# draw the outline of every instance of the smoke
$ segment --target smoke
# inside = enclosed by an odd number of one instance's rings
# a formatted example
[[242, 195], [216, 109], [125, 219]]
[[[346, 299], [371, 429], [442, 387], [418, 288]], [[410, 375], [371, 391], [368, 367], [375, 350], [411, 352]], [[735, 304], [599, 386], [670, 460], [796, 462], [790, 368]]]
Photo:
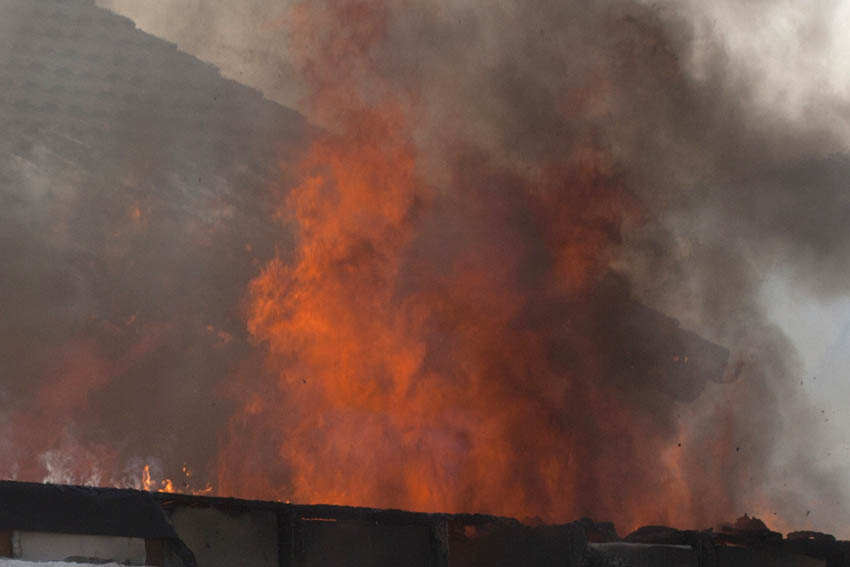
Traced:
[[[791, 3], [679, 3], [514, 1], [346, 1], [283, 4], [210, 2], [100, 3], [133, 16], [138, 24], [221, 66], [225, 75], [261, 88], [267, 96], [296, 106], [322, 129], [305, 133], [294, 113], [283, 116], [230, 85], [210, 112], [233, 122], [190, 118], [216, 74], [167, 63], [186, 56], [136, 38], [140, 54], [155, 52], [164, 75], [103, 76], [112, 87], [143, 81], [139, 100], [123, 91], [101, 109], [88, 109], [75, 89], [60, 95], [83, 107], [80, 121], [34, 127], [21, 116], [44, 114], [49, 106], [3, 105], [0, 118], [17, 127], [4, 145], [0, 253], [3, 262], [1, 335], [3, 455], [18, 478], [124, 483], [128, 467], [157, 454], [163, 476], [187, 462], [222, 494], [449, 511], [481, 511], [562, 521], [585, 515], [614, 520], [625, 528], [659, 521], [700, 528], [747, 511], [778, 527], [840, 529], [847, 501], [816, 461], [818, 430], [798, 384], [800, 361], [758, 301], [762, 280], [776, 268], [791, 271], [800, 288], [820, 298], [844, 294], [847, 277], [847, 84], [833, 60], [843, 4], [829, 3], [803, 17]], [[690, 343], [645, 305], [731, 351], [735, 381], [720, 385], [699, 374], [658, 373]], [[7, 61], [17, 63], [47, 15], [14, 10], [21, 31], [2, 31], [21, 46]], [[39, 68], [19, 64], [6, 66], [40, 86]], [[60, 68], [61, 49], [38, 60], [47, 69]], [[80, 55], [76, 89], [94, 63]], [[146, 57], [134, 52], [116, 65]]]
[[[801, 86], [787, 106], [756, 79], [754, 63], [734, 61], [729, 43], [708, 44], [702, 15], [625, 2], [606, 2], [591, 7], [549, 2], [483, 4], [424, 2], [399, 8], [379, 1], [298, 4], [290, 20], [291, 54], [312, 91], [304, 111], [325, 127], [301, 168], [305, 177], [285, 206], [300, 229], [299, 248], [290, 262], [273, 261], [253, 285], [252, 333], [269, 344], [281, 391], [279, 404], [250, 405], [235, 430], [241, 442], [258, 423], [279, 423], [278, 435], [251, 448], [260, 455], [278, 451], [293, 499], [540, 516], [553, 522], [589, 513], [614, 518], [628, 526], [653, 521], [705, 526], [749, 508], [788, 525], [804, 523], [815, 502], [823, 517], [839, 517], [843, 499], [835, 483], [812, 462], [815, 420], [795, 386], [801, 368], [787, 340], [772, 326], [757, 299], [762, 279], [779, 265], [788, 264], [813, 294], [843, 293], [844, 202], [846, 122], [806, 119]], [[709, 386], [695, 403], [681, 383], [671, 388], [635, 362], [633, 348], [657, 364], [676, 348], [630, 301], [637, 299], [735, 352], [736, 383]], [[231, 472], [227, 482], [261, 486], [265, 462]], [[835, 94], [806, 99], [829, 115], [842, 116], [843, 100]], [[803, 24], [809, 36], [827, 21], [821, 14]]]

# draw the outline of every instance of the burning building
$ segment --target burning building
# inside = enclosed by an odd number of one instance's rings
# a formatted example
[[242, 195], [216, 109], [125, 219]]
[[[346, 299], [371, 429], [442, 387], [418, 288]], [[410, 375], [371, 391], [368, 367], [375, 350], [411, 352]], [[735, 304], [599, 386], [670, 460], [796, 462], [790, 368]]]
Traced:
[[[248, 561], [257, 565], [371, 564], [517, 564], [510, 547], [556, 562], [604, 564], [625, 556], [637, 564], [841, 564], [845, 546], [813, 531], [842, 517], [844, 499], [832, 474], [817, 465], [817, 424], [797, 387], [798, 366], [791, 348], [756, 300], [763, 274], [779, 263], [829, 275], [808, 284], [828, 295], [841, 293], [843, 226], [847, 164], [828, 125], [806, 126], [759, 112], [719, 58], [694, 71], [694, 38], [679, 14], [637, 2], [507, 2], [500, 9], [435, 0], [404, 8], [378, 0], [296, 2], [287, 12], [281, 42], [306, 94], [295, 112], [88, 0], [0, 0], [0, 203], [0, 402], [0, 477], [27, 481], [168, 490], [161, 495], [106, 489], [61, 489], [61, 521], [49, 523], [51, 498], [31, 522], [23, 505], [3, 516], [9, 549], [60, 549], [55, 556], [165, 564]], [[797, 537], [698, 531], [745, 512], [755, 513]], [[109, 542], [59, 544], [34, 532], [121, 538], [125, 555], [115, 555]], [[54, 488], [9, 484], [2, 489], [37, 500]], [[604, 518], [632, 535], [622, 539], [581, 517]], [[99, 510], [100, 502], [115, 497], [120, 511]], [[92, 518], [74, 529], [70, 509]], [[142, 523], [112, 523], [125, 510]]]

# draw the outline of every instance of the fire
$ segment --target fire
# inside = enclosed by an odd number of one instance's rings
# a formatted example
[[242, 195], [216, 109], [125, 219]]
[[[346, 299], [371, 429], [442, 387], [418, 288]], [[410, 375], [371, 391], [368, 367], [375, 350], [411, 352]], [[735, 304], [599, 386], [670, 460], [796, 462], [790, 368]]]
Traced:
[[[627, 219], [639, 223], [641, 209], [617, 175], [604, 151], [585, 147], [545, 159], [532, 170], [493, 163], [473, 149], [459, 147], [445, 186], [436, 191], [420, 172], [423, 156], [417, 142], [417, 98], [393, 94], [363, 96], [356, 80], [341, 70], [336, 82], [317, 77], [316, 114], [333, 119], [332, 127], [318, 135], [300, 166], [303, 181], [290, 192], [279, 216], [298, 228], [298, 247], [291, 260], [280, 257], [270, 262], [250, 286], [249, 331], [269, 347], [269, 373], [277, 379], [262, 398], [250, 396], [231, 424], [231, 438], [219, 476], [222, 491], [258, 497], [446, 512], [477, 511], [563, 522], [587, 513], [625, 520], [626, 524], [687, 518], [687, 501], [671, 502], [668, 482], [679, 477], [679, 470], [641, 463], [647, 448], [667, 443], [675, 430], [633, 399], [625, 368], [619, 368], [607, 321], [620, 300], [619, 287], [602, 285], [607, 269], [608, 250], [619, 242], [619, 226]], [[309, 69], [321, 75], [333, 58], [354, 48], [341, 42], [361, 42], [358, 53], [381, 39], [385, 11], [363, 2], [341, 2], [332, 17], [362, 16], [350, 36], [334, 38]], [[255, 453], [268, 450], [261, 436], [271, 441], [285, 471], [277, 472], [234, 462], [234, 453], [250, 442]], [[607, 494], [597, 488], [604, 478]]]
[[145, 465], [142, 471], [141, 486], [143, 490], [151, 492], [160, 492], [171, 493], [175, 492], [172, 481], [169, 479], [163, 479], [159, 485], [155, 480], [152, 479], [149, 465]]
[[[416, 152], [406, 117], [390, 104], [356, 110], [342, 134], [328, 134], [318, 139], [303, 164], [306, 180], [291, 192], [286, 206], [300, 229], [299, 247], [293, 264], [276, 258], [252, 284], [250, 331], [270, 346], [270, 363], [279, 369], [278, 389], [289, 414], [282, 414], [255, 399], [245, 403], [246, 417], [279, 421], [284, 438], [277, 450], [291, 472], [290, 495], [296, 501], [413, 508], [430, 511], [480, 510], [523, 517], [533, 514], [549, 520], [564, 520], [579, 510], [580, 459], [588, 456], [587, 440], [569, 429], [570, 413], [592, 420], [588, 410], [570, 407], [579, 399], [607, 419], [652, 431], [652, 422], [615, 398], [603, 385], [581, 385], [579, 375], [604, 372], [592, 340], [575, 337], [587, 360], [572, 369], [552, 369], [549, 330], [524, 321], [534, 300], [551, 301], [548, 290], [532, 290], [539, 297], [527, 296], [520, 282], [525, 253], [521, 234], [493, 239], [501, 214], [510, 219], [511, 211], [481, 209], [474, 179], [458, 178], [458, 193], [475, 197], [455, 203], [441, 202], [416, 173]], [[595, 199], [617, 199], [621, 188], [590, 163], [551, 169], [551, 177], [521, 188], [532, 212], [557, 228], [546, 238], [555, 255], [549, 283], [560, 294], [589, 295], [609, 236], [598, 226], [617, 222], [618, 204], [597, 206]], [[484, 219], [443, 253], [429, 258], [427, 226], [453, 206]]]
[[202, 489], [193, 489], [189, 482], [192, 472], [187, 465], [183, 465], [182, 470], [186, 480], [183, 482], [182, 487], [175, 487], [174, 483], [171, 479], [165, 478], [158, 483], [152, 478], [151, 474], [150, 465], [145, 465], [142, 470], [140, 485], [141, 489], [149, 492], [172, 493], [181, 493], [199, 495], [207, 495], [213, 493], [213, 486], [209, 483]]
[[[698, 528], [741, 513], [743, 487], [754, 501], [764, 498], [752, 481], [764, 470], [768, 448], [746, 454], [733, 450], [751, 415], [717, 394], [702, 402], [706, 368], [723, 372], [684, 346], [697, 343], [676, 322], [643, 306], [624, 266], [623, 248], [646, 246], [653, 260], [655, 242], [632, 243], [654, 220], [648, 204], [629, 186], [633, 180], [623, 149], [600, 134], [631, 83], [619, 76], [634, 64], [678, 85], [677, 66], [650, 24], [628, 40], [603, 43], [597, 67], [569, 66], [572, 80], [547, 75], [541, 85], [514, 60], [482, 62], [474, 90], [460, 76], [444, 77], [440, 65], [457, 71], [456, 62], [412, 64], [396, 47], [410, 37], [410, 12], [377, 0], [318, 1], [298, 4], [293, 15], [292, 53], [312, 90], [304, 106], [321, 126], [296, 168], [297, 180], [275, 215], [297, 235], [294, 250], [284, 246], [251, 283], [247, 296], [248, 331], [267, 352], [264, 369], [242, 374], [230, 391], [240, 402], [218, 460], [218, 486], [221, 493], [267, 499], [401, 508], [437, 512], [482, 512], [561, 523], [585, 516], [615, 520], [622, 531], [652, 523]], [[739, 382], [733, 394], [745, 409], [760, 404], [759, 388]], [[449, 4], [423, 1], [415, 14], [436, 26]], [[564, 46], [523, 37], [557, 61]], [[483, 108], [461, 100], [461, 94], [477, 97], [481, 88], [498, 91], [481, 95]], [[620, 26], [604, 11], [593, 25]], [[512, 112], [511, 104], [552, 106]], [[574, 50], [584, 50], [581, 41], [565, 40]]]
[[156, 485], [151, 479], [150, 468], [148, 464], [143, 467], [141, 484], [143, 490], [148, 491], [153, 491]]

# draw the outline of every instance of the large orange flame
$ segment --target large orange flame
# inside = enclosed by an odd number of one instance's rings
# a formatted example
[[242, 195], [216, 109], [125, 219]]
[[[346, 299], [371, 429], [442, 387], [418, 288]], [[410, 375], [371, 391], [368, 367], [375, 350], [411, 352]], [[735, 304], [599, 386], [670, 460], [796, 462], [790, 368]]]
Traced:
[[[636, 455], [595, 446], [587, 432], [598, 432], [601, 443], [616, 436], [645, 436], [656, 445], [664, 429], [601, 381], [607, 371], [595, 337], [574, 333], [568, 319], [553, 326], [538, 309], [553, 301], [571, 301], [575, 326], [591, 326], [600, 302], [592, 296], [606, 265], [606, 250], [617, 241], [622, 218], [637, 208], [598, 151], [581, 150], [530, 175], [492, 167], [473, 155], [454, 164], [451, 185], [438, 192], [425, 183], [418, 170], [413, 99], [362, 97], [356, 81], [341, 71], [336, 81], [317, 80], [316, 115], [332, 118], [329, 130], [319, 134], [301, 167], [303, 182], [292, 190], [281, 214], [298, 228], [298, 246], [292, 260], [274, 259], [251, 285], [250, 332], [270, 347], [269, 364], [279, 383], [265, 398], [251, 397], [233, 423], [233, 448], [261, 429], [273, 429], [278, 453], [288, 472], [277, 485], [267, 471], [226, 461], [220, 474], [221, 490], [298, 501], [408, 508], [431, 511], [481, 511], [551, 520], [571, 519], [580, 513], [612, 514], [633, 521], [664, 515], [658, 500], [670, 496], [675, 470], [660, 470], [648, 481], [645, 470], [636, 475], [637, 490], [624, 487], [631, 475], [619, 463]], [[337, 17], [357, 16], [353, 34], [361, 52], [379, 38], [384, 12], [365, 2], [342, 2]], [[590, 463], [613, 487], [604, 501], [590, 505], [592, 488], [586, 470]], [[316, 71], [352, 48], [335, 37], [310, 68]], [[566, 340], [582, 358], [553, 365], [553, 347]], [[549, 267], [536, 275], [529, 268], [542, 253]], [[601, 423], [572, 428], [597, 412]], [[527, 223], [540, 233], [529, 238]]]
[[[300, 3], [293, 16], [293, 51], [313, 90], [306, 106], [321, 127], [297, 169], [301, 180], [280, 208], [279, 218], [297, 232], [295, 251], [281, 250], [249, 287], [248, 324], [252, 337], [269, 350], [265, 370], [243, 377], [243, 408], [232, 417], [219, 464], [217, 488], [223, 493], [266, 498], [450, 512], [483, 512], [563, 522], [585, 515], [615, 520], [622, 530], [653, 522], [700, 528], [767, 501], [755, 483], [769, 455], [769, 444], [762, 443], [744, 457], [733, 449], [749, 418], [745, 410], [729, 410], [716, 389], [702, 405], [684, 406], [701, 395], [706, 377], [687, 383], [703, 363], [680, 349], [678, 324], [638, 304], [627, 278], [614, 269], [626, 227], [634, 233], [650, 219], [645, 206], [618, 165], [618, 150], [596, 137], [592, 123], [561, 116], [565, 124], [515, 152], [504, 139], [495, 154], [482, 126], [469, 136], [452, 106], [440, 119], [415, 81], [386, 79], [394, 71], [409, 73], [385, 44], [397, 15], [388, 2], [358, 0]], [[602, 66], [587, 77], [579, 101], [552, 104], [564, 116], [583, 101], [593, 84], [605, 88], [619, 70]], [[738, 384], [727, 396], [740, 398], [744, 409], [759, 403], [763, 378], [755, 386]], [[593, 114], [605, 115], [614, 93], [602, 93]], [[674, 63], [653, 45], [665, 69]], [[423, 14], [440, 3], [417, 3]], [[492, 126], [492, 136], [517, 133]], [[626, 48], [614, 40], [614, 53], [622, 55]], [[664, 363], [681, 369], [665, 375]]]

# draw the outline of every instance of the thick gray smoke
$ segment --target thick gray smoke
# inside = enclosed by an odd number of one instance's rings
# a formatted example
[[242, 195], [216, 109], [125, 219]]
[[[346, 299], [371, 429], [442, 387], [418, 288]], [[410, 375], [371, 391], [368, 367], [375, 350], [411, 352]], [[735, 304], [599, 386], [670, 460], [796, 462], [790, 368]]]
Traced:
[[[223, 72], [299, 109], [331, 132], [337, 125], [336, 106], [310, 106], [310, 94], [331, 92], [340, 75], [366, 99], [400, 91], [411, 99], [420, 174], [456, 212], [440, 214], [417, 243], [427, 257], [459, 240], [485, 239], [503, 228], [520, 243], [539, 243], [560, 221], [530, 208], [514, 186], [549, 176], [548, 165], [593, 163], [600, 176], [623, 188], [629, 198], [587, 195], [594, 207], [575, 213], [582, 226], [594, 226], [603, 242], [604, 274], [631, 298], [679, 320], [682, 326], [728, 348], [739, 371], [731, 384], [708, 383], [697, 402], [647, 401], [665, 431], [646, 441], [652, 451], [662, 442], [683, 443], [682, 475], [692, 481], [688, 516], [702, 526], [744, 511], [780, 515], [785, 527], [836, 529], [847, 504], [834, 479], [817, 466], [817, 421], [798, 389], [800, 364], [787, 339], [771, 324], [758, 299], [763, 278], [778, 268], [793, 274], [800, 289], [822, 298], [845, 294], [850, 270], [848, 115], [846, 95], [822, 72], [823, 89], [778, 72], [775, 57], [785, 52], [766, 32], [743, 44], [746, 17], [785, 22], [777, 37], [792, 38], [809, 58], [821, 61], [830, 48], [820, 44], [841, 5], [833, 2], [797, 24], [781, 19], [787, 6], [754, 1], [732, 19], [728, 11], [624, 1], [586, 3], [555, 1], [348, 3], [381, 13], [380, 41], [360, 41], [357, 17], [346, 27], [318, 1], [307, 17], [259, 0], [236, 12], [230, 2], [113, 2], [99, 4], [129, 13], [138, 24], [223, 67]], [[216, 481], [217, 452], [242, 401], [252, 394], [276, 399], [275, 378], [264, 364], [264, 347], [248, 338], [243, 302], [249, 283], [275, 254], [286, 259], [293, 246], [293, 231], [272, 218], [290, 181], [288, 161], [307, 139], [303, 118], [219, 77], [216, 71], [84, 1], [39, 3], [0, 1], [0, 35], [11, 47], [1, 56], [0, 119], [5, 128], [0, 167], [0, 383], [3, 476], [83, 482], [133, 482], [143, 462], [172, 477], [184, 462], [196, 471], [193, 487]], [[253, 464], [287, 485], [286, 463], [275, 463], [280, 432], [263, 431], [261, 440], [244, 439]], [[523, 254], [529, 281], [554, 263], [551, 254], [533, 251]], [[615, 230], [605, 224], [608, 208], [628, 208]], [[338, 59], [322, 53], [338, 34], [343, 40]], [[465, 187], [476, 199], [493, 203], [491, 208], [468, 205]], [[293, 22], [312, 25], [313, 35], [289, 28]], [[787, 67], [798, 70], [807, 59], [797, 54]], [[636, 477], [646, 477], [646, 463], [635, 463]], [[571, 211], [573, 196], [554, 204]], [[624, 455], [637, 451], [638, 441], [628, 441]], [[465, 211], [488, 216], [470, 222]]]

